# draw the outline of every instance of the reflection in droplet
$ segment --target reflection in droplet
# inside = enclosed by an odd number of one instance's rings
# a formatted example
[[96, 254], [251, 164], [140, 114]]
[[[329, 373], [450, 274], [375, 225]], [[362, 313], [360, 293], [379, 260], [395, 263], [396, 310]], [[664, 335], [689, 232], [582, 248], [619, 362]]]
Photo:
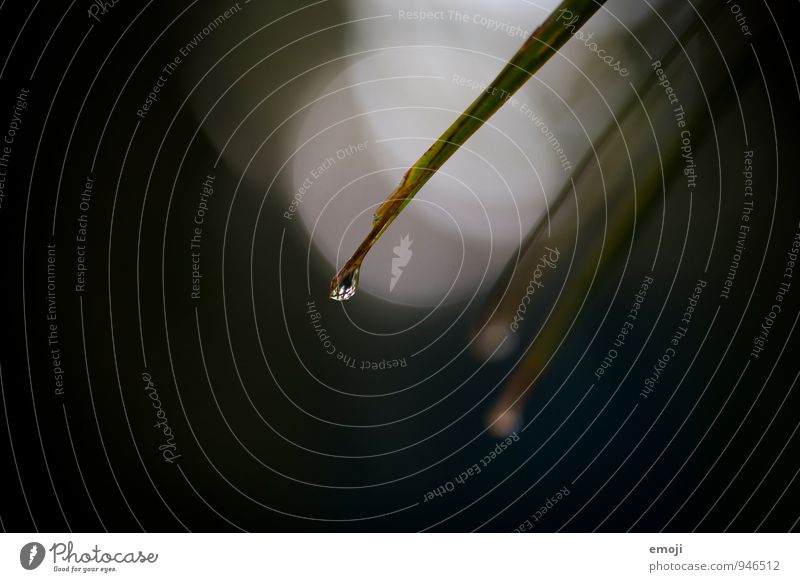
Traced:
[[340, 273], [331, 283], [329, 294], [330, 298], [337, 301], [345, 301], [350, 299], [355, 293], [357, 289], [360, 265], [354, 265], [353, 267]]

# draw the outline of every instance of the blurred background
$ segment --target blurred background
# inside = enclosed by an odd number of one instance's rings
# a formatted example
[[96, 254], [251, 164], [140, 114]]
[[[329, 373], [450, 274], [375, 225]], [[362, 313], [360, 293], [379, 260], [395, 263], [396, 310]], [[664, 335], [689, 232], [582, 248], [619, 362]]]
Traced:
[[557, 3], [550, 1], [195, 2], [0, 6], [2, 57], [0, 236], [3, 250], [0, 457], [6, 478], [0, 516], [4, 531], [113, 531], [784, 531], [797, 529], [798, 455], [797, 283], [793, 280], [800, 225], [795, 173], [797, 84], [790, 31], [798, 10], [782, 4], [611, 0], [436, 174], [373, 248], [362, 269], [360, 291], [347, 303], [329, 301], [328, 283], [369, 230], [372, 214], [418, 157], [478, 95]]

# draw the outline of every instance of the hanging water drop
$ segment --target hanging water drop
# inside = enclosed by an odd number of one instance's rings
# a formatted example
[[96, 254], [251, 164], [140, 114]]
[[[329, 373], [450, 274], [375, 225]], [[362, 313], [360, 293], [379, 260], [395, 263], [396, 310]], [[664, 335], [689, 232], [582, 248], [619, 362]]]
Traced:
[[360, 265], [354, 265], [352, 268], [342, 271], [331, 283], [329, 295], [330, 298], [337, 301], [345, 301], [350, 299], [355, 293], [357, 289]]

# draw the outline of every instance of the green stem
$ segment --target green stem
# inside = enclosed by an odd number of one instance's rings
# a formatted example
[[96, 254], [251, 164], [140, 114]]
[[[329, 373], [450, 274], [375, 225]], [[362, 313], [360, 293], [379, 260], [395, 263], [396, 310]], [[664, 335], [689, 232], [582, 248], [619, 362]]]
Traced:
[[400, 184], [374, 214], [373, 228], [336, 277], [331, 282], [330, 297], [337, 300], [349, 299], [354, 294], [360, 266], [366, 254], [392, 222], [436, 171], [546, 62], [561, 48], [564, 44], [607, 0], [564, 0], [531, 35], [483, 93], [473, 102], [405, 174]]

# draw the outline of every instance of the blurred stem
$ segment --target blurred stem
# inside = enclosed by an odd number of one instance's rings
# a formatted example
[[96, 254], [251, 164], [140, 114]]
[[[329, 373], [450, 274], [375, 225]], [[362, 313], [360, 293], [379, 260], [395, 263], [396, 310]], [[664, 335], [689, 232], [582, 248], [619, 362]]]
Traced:
[[[576, 272], [558, 301], [558, 307], [544, 325], [534, 343], [530, 346], [488, 414], [487, 425], [495, 436], [504, 436], [516, 428], [521, 421], [522, 409], [536, 378], [543, 370], [567, 334], [584, 298], [597, 278], [602, 276], [631, 235], [630, 226], [641, 222], [648, 211], [653, 209], [657, 194], [662, 188], [662, 173], [666, 180], [683, 175], [678, 171], [682, 160], [680, 153], [680, 139], [677, 132], [661, 150], [669, 152], [660, 167], [658, 156], [651, 156], [635, 164], [643, 177], [634, 184], [620, 183], [610, 191], [606, 203], [616, 202], [607, 215], [608, 223], [607, 234], [598, 228], [587, 248], [604, 249], [594, 261], [589, 255], [576, 261]], [[710, 107], [718, 114], [731, 107], [725, 77], [720, 70], [704, 78]], [[674, 82], [677, 69], [675, 62], [702, 28], [698, 19], [683, 33], [679, 41], [660, 59]], [[697, 138], [695, 145], [697, 151], [708, 136], [711, 125], [706, 110], [700, 107], [686, 108], [691, 111], [687, 124]], [[594, 175], [601, 164], [591, 151], [576, 173], [575, 182], [602, 183], [600, 175]], [[613, 122], [596, 146], [602, 159], [612, 151], [621, 149], [620, 130]], [[540, 255], [543, 247], [552, 242], [543, 225], [539, 225], [530, 241], [526, 254], [534, 258]], [[627, 126], [644, 122], [640, 115], [638, 100], [634, 95], [620, 117], [620, 126]], [[519, 300], [506, 291], [497, 311], [487, 324], [502, 322], [506, 329], [510, 302]], [[645, 102], [665, 99], [652, 74], [640, 89]], [[742, 44], [733, 54], [726, 55], [737, 71], [744, 68], [743, 55], [748, 53]], [[522, 282], [510, 282], [508, 287], [522, 287], [528, 281], [523, 270], [514, 275]], [[567, 201], [573, 187], [568, 183], [560, 195], [558, 205]], [[718, 16], [722, 11], [715, 4], [705, 15], [706, 21]], [[603, 214], [600, 207], [590, 221], [599, 222]], [[634, 149], [631, 153], [635, 158], [638, 152]], [[673, 124], [670, 116], [666, 123]], [[587, 229], [581, 224], [581, 232]]]
[[405, 174], [400, 184], [377, 210], [374, 215], [373, 228], [331, 283], [330, 297], [339, 300], [349, 299], [355, 291], [360, 266], [367, 253], [383, 233], [422, 187], [455, 152], [545, 63], [549, 60], [580, 27], [604, 4], [606, 0], [564, 0], [530, 36], [487, 88], [456, 120]]
[[[512, 259], [506, 267], [492, 293], [492, 299], [487, 303], [491, 306], [483, 318], [487, 326], [496, 325], [504, 330], [516, 310], [519, 299], [529, 281], [527, 274], [535, 265], [542, 253], [542, 246], [553, 243], [551, 231], [565, 230], [559, 220], [565, 213], [562, 209], [565, 203], [570, 201], [573, 193], [572, 183], [568, 180], [550, 203], [548, 215], [542, 217], [521, 244], [522, 255], [519, 260]], [[597, 163], [597, 156], [604, 157], [606, 149], [623, 148], [623, 144], [613, 141], [619, 139], [620, 128], [639, 111], [641, 105], [637, 96], [647, 95], [659, 79], [650, 73], [636, 88], [619, 112], [609, 122], [598, 138], [592, 140], [596, 147], [586, 152], [571, 174], [575, 182], [580, 182], [581, 178], [594, 170], [593, 165]], [[696, 36], [703, 22], [698, 19], [680, 34], [680, 42], [675, 43], [661, 58], [662, 67], [668, 68], [681, 53], [684, 45]], [[618, 198], [618, 192], [609, 192], [609, 197], [592, 201], [585, 198], [581, 201], [589, 208], [580, 214], [598, 215], [605, 207], [608, 213], [609, 198]], [[629, 209], [623, 205], [619, 219], [615, 221], [616, 213], [610, 212], [612, 221], [609, 237], [620, 244], [627, 240], [616, 241], [615, 226], [627, 224]], [[606, 239], [606, 248], [610, 251], [603, 254], [598, 275], [604, 270], [607, 259], [613, 255], [611, 241]], [[646, 210], [651, 199], [646, 196], [639, 200], [641, 210]], [[583, 266], [583, 271], [591, 278], [593, 264]], [[490, 352], [493, 346], [481, 346], [482, 350]], [[605, 181], [599, 174], [596, 178], [600, 184]]]

